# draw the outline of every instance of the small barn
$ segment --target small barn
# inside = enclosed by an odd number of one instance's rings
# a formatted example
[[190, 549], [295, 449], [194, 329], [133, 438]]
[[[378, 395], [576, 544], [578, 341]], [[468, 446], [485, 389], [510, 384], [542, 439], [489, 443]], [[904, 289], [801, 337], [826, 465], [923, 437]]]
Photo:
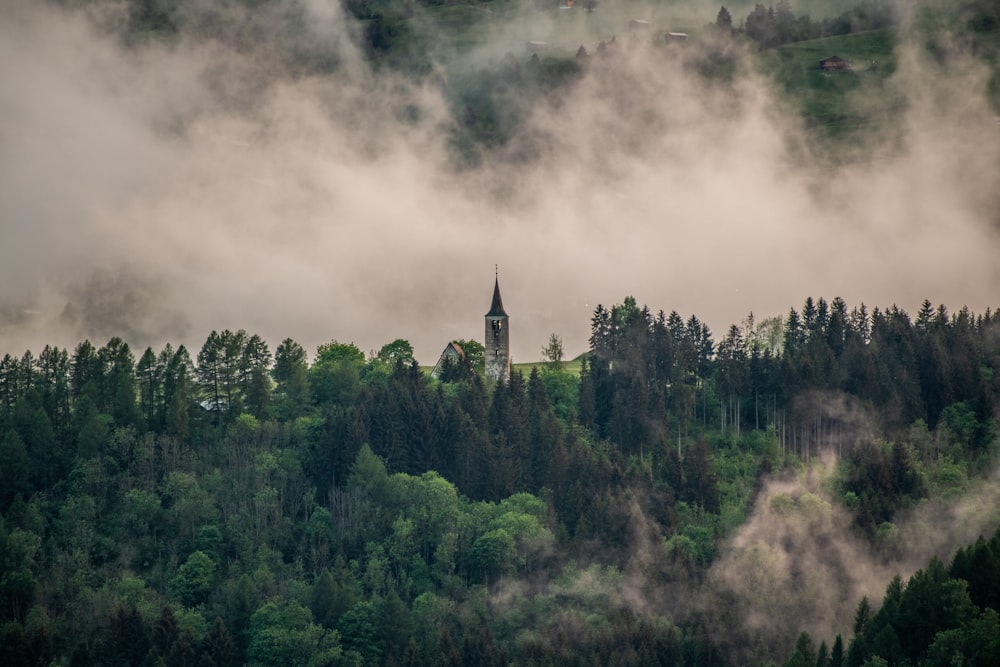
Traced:
[[530, 40], [526, 42], [526, 52], [533, 54], [543, 52], [548, 49], [548, 42], [543, 41]]
[[687, 40], [688, 36], [687, 33], [679, 32], [667, 32], [664, 36], [665, 41], [669, 43], [680, 42]]
[[641, 19], [634, 18], [628, 23], [628, 28], [629, 32], [644, 32], [650, 30], [650, 25], [649, 21]]
[[835, 55], [824, 59], [819, 62], [820, 69], [826, 71], [842, 71], [851, 69], [851, 62]]
[[456, 342], [449, 342], [442, 352], [437, 362], [431, 372], [431, 376], [435, 378], [439, 378], [442, 369], [446, 361], [449, 360], [451, 364], [457, 364], [465, 359], [465, 354], [461, 347]]

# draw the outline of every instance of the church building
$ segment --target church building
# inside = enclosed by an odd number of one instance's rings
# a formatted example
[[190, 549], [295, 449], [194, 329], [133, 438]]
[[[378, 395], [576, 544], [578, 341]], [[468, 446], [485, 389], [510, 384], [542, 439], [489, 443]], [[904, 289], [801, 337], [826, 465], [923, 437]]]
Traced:
[[497, 273], [490, 311], [485, 316], [485, 339], [484, 343], [485, 373], [487, 379], [499, 382], [508, 380], [510, 373], [510, 352], [509, 319], [503, 307], [499, 286]]

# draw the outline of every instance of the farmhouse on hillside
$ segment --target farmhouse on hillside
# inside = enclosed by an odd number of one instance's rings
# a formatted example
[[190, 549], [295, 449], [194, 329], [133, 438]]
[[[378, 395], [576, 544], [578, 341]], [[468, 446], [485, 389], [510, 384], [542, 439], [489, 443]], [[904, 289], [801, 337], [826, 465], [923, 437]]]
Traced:
[[442, 371], [447, 361], [454, 365], [459, 363], [465, 358], [465, 354], [460, 345], [455, 342], [449, 342], [442, 352], [437, 362], [430, 373], [433, 378], [439, 378]]
[[843, 71], [851, 69], [851, 62], [835, 55], [824, 59], [819, 62], [820, 69], [826, 71]]

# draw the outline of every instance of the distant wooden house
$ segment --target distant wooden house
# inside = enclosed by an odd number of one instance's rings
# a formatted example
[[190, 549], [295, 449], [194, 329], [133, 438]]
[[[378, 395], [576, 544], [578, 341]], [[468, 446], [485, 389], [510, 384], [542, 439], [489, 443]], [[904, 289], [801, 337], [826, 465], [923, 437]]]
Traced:
[[465, 358], [465, 354], [461, 347], [456, 342], [450, 342], [443, 350], [437, 362], [431, 372], [431, 376], [438, 379], [447, 359], [453, 365], [459, 364]]
[[664, 36], [665, 41], [669, 43], [685, 41], [688, 37], [687, 33], [677, 32], [667, 32]]
[[641, 19], [634, 19], [629, 22], [628, 27], [629, 32], [641, 32], [648, 31], [650, 27], [649, 21]]
[[538, 41], [530, 40], [526, 42], [526, 49], [528, 53], [536, 54], [537, 53], [542, 52], [548, 49], [548, 43], [544, 41]]
[[826, 71], [843, 71], [851, 69], [851, 62], [835, 55], [824, 59], [819, 62], [820, 69]]

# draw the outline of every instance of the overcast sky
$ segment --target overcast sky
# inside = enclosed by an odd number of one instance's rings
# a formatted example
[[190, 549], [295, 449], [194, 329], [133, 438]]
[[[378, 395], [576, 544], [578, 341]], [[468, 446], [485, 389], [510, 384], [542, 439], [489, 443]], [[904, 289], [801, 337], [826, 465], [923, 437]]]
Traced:
[[[552, 331], [563, 337], [569, 357], [585, 351], [593, 309], [632, 296], [651, 307], [703, 318], [718, 338], [747, 315], [784, 315], [808, 296], [916, 310], [922, 300], [981, 311], [1000, 305], [1000, 245], [997, 241], [1000, 182], [1000, 126], [985, 101], [986, 74], [956, 48], [943, 68], [903, 44], [889, 90], [904, 97], [890, 143], [872, 136], [867, 158], [839, 166], [802, 159], [807, 140], [761, 78], [744, 72], [729, 90], [709, 89], [678, 66], [637, 48], [620, 56], [615, 76], [595, 66], [558, 108], [540, 108], [508, 150], [476, 170], [456, 171], [447, 154], [448, 109], [437, 90], [372, 73], [350, 43], [350, 25], [331, 0], [288, 0], [310, 16], [301, 48], [335, 49], [341, 69], [333, 76], [290, 75], [274, 54], [280, 38], [267, 13], [220, 15], [225, 25], [248, 26], [243, 41], [208, 40], [193, 31], [170, 44], [123, 45], [114, 2], [68, 13], [25, 0], [8, 0], [0, 30], [0, 354], [121, 336], [136, 348], [183, 342], [197, 351], [211, 330], [243, 328], [276, 344], [289, 336], [311, 350], [332, 338], [371, 351], [396, 338], [410, 339], [422, 364], [431, 364], [450, 338], [482, 338], [497, 264], [516, 362], [537, 360]], [[527, 146], [536, 157], [515, 167], [510, 154]], [[422, 110], [418, 122], [401, 112], [410, 104]]]

